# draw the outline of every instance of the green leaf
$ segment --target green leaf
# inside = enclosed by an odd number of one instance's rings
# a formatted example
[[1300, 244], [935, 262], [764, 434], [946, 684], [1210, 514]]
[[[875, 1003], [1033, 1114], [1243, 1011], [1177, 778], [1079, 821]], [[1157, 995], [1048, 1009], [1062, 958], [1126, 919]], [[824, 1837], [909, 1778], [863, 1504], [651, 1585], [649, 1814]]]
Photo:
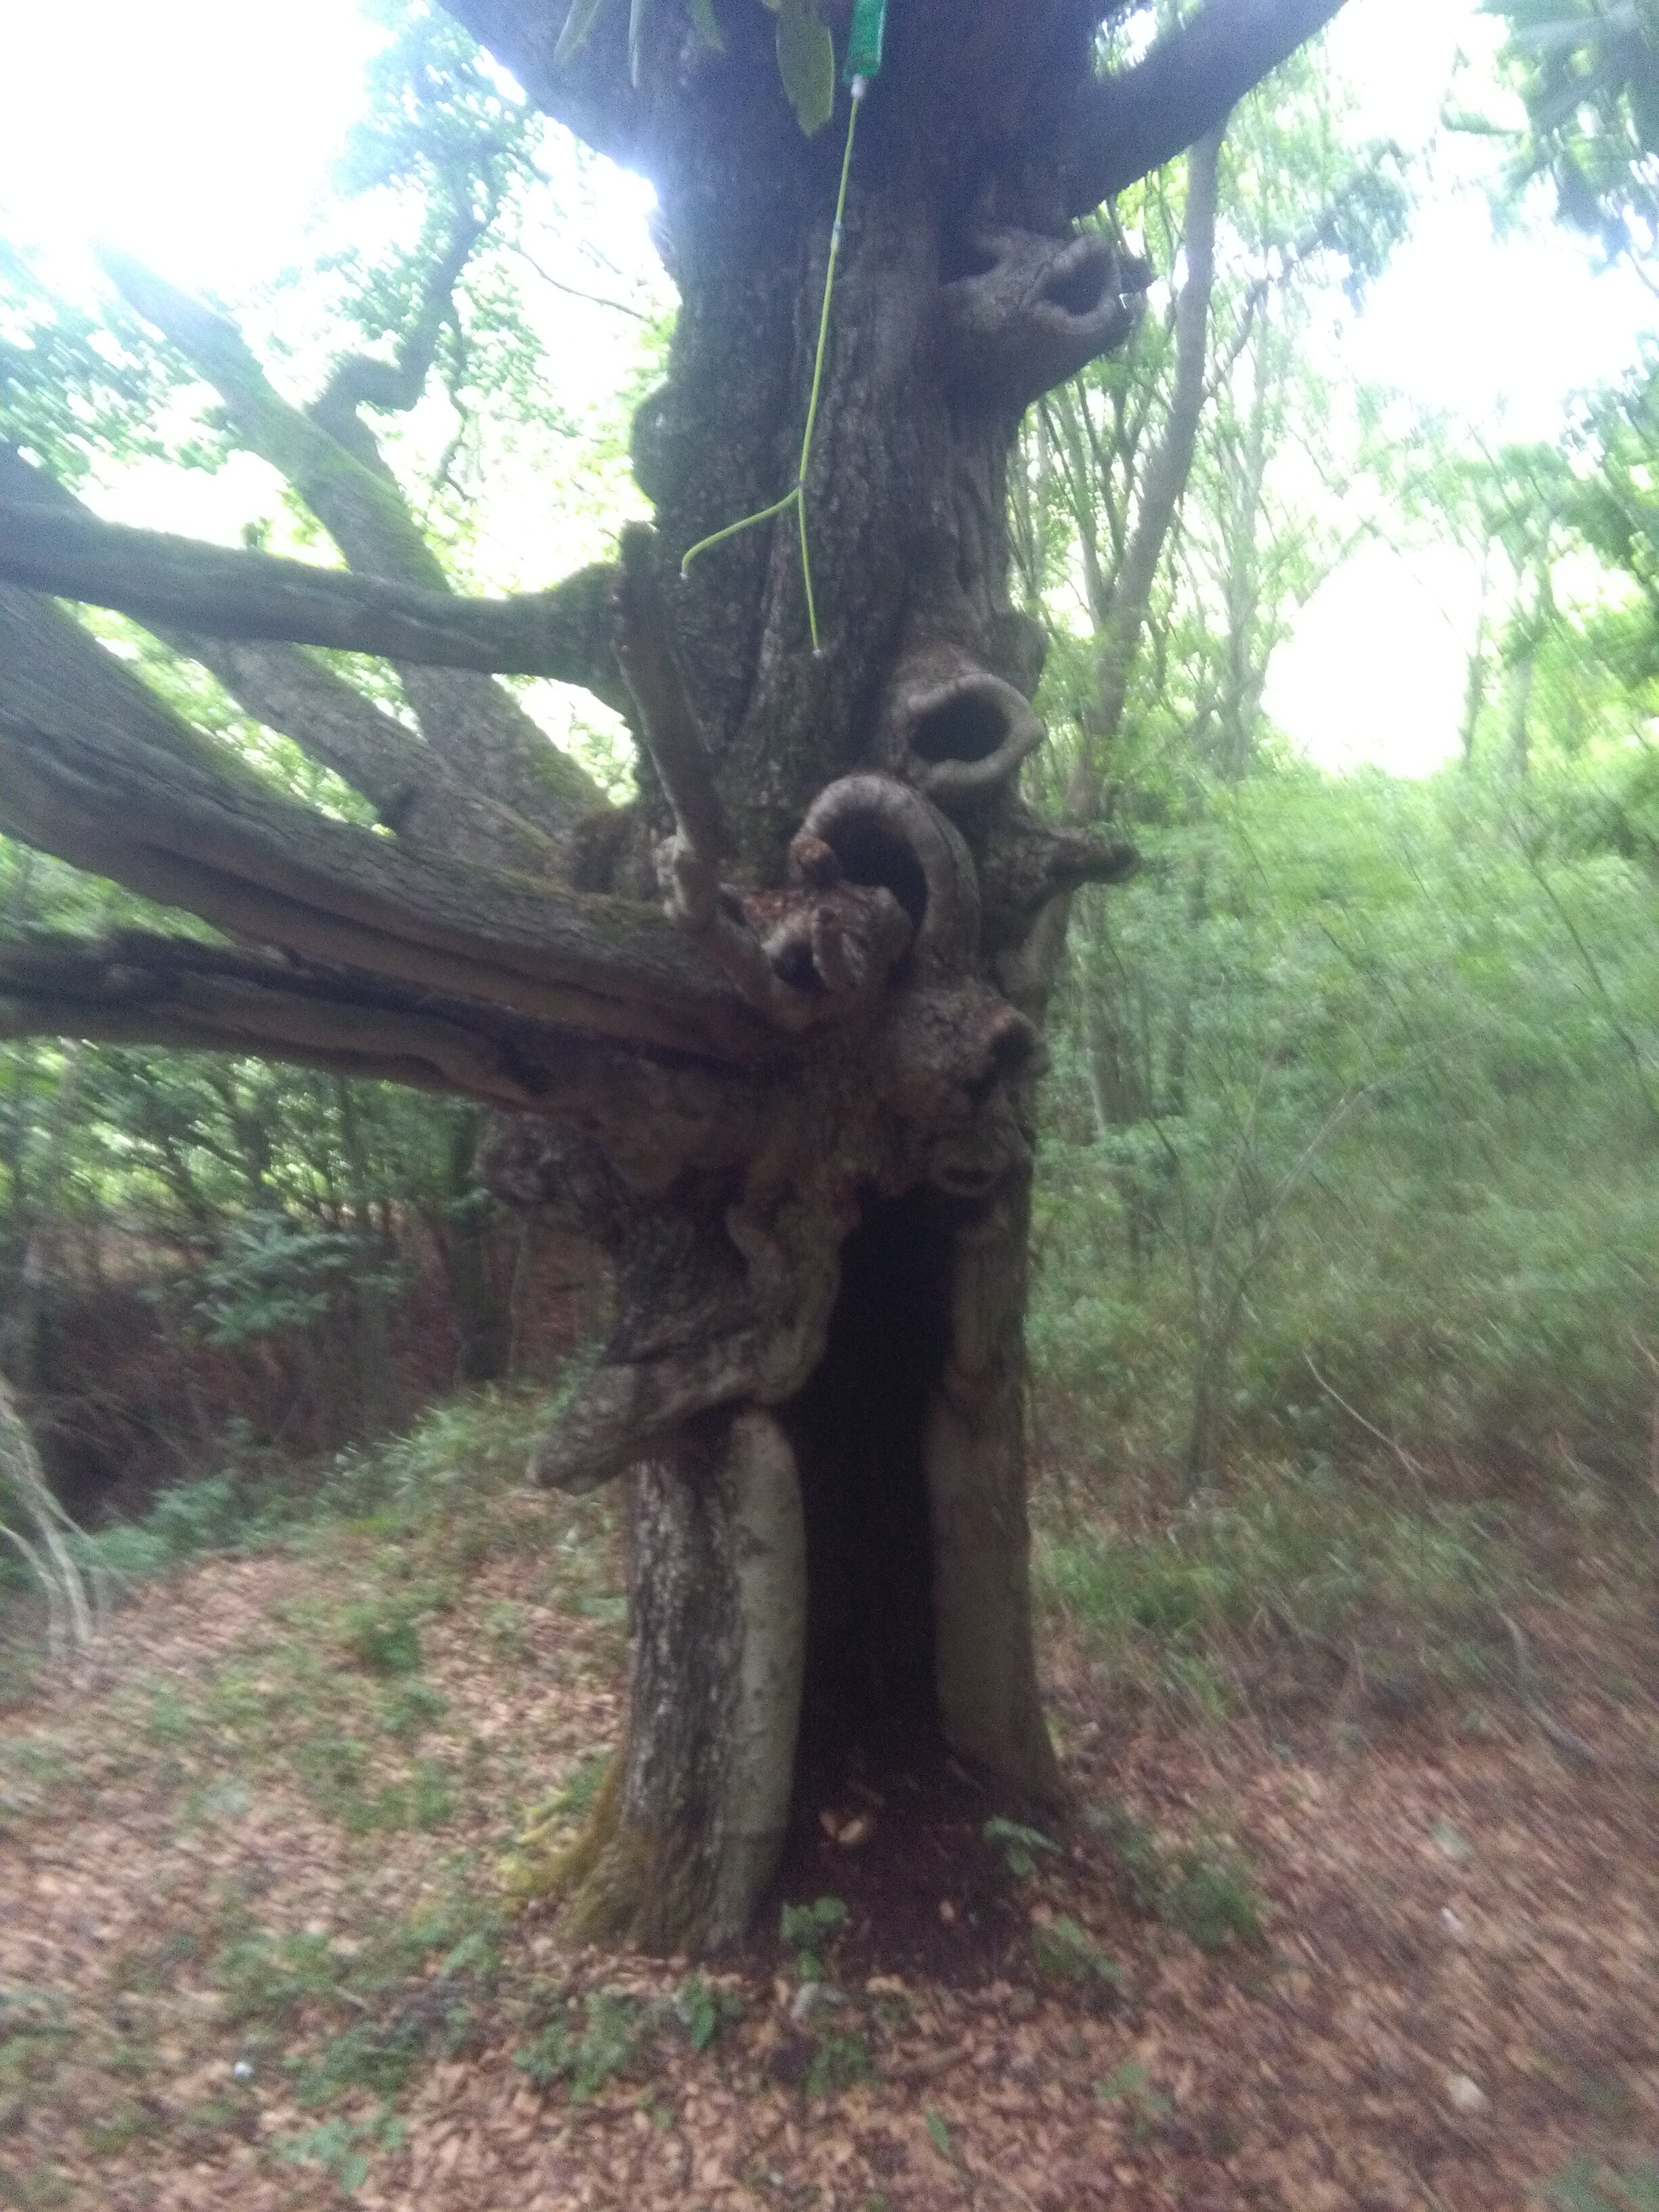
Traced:
[[776, 28], [777, 58], [783, 86], [804, 134], [811, 137], [829, 120], [834, 107], [836, 85], [834, 46], [830, 33], [819, 20], [810, 0], [783, 0]]
[[1060, 1847], [1040, 1831], [1002, 1817], [994, 1817], [986, 1821], [981, 1832], [986, 1843], [1001, 1848], [1006, 1869], [1018, 1879], [1028, 1878], [1036, 1871], [1036, 1853], [1058, 1855]]
[[690, 14], [694, 27], [702, 44], [714, 52], [724, 52], [725, 42], [713, 5], [713, 0], [690, 0]]
[[953, 2158], [954, 2153], [948, 2127], [938, 2113], [931, 2110], [926, 2110], [923, 2116], [929, 2136], [942, 2154], [947, 2158]]
[[572, 0], [568, 13], [554, 50], [553, 60], [556, 65], [572, 59], [584, 44], [604, 3], [604, 0]]

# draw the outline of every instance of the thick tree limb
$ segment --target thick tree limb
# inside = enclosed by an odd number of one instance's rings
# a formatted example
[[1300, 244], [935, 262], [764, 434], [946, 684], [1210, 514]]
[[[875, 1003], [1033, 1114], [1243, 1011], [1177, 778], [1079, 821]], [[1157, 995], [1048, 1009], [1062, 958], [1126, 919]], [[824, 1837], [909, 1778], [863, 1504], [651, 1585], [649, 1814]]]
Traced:
[[586, 144], [625, 165], [637, 159], [646, 106], [635, 88], [629, 64], [627, 33], [630, 10], [626, 0], [605, 0], [586, 40], [574, 54], [557, 62], [554, 54], [570, 10], [565, 0], [526, 7], [524, 0], [445, 0], [447, 9], [516, 76], [534, 104], [577, 134]]
[[336, 363], [323, 392], [307, 410], [312, 418], [351, 450], [366, 438], [379, 460], [372, 435], [357, 419], [357, 410], [365, 404], [383, 411], [403, 412], [414, 407], [422, 393], [445, 325], [455, 319], [453, 288], [487, 227], [466, 206], [457, 208], [446, 247], [427, 276], [416, 319], [400, 343], [392, 363], [370, 354], [350, 355]]
[[[449, 584], [441, 563], [410, 510], [370, 431], [353, 410], [335, 410], [337, 434], [314, 414], [288, 402], [273, 386], [235, 325], [126, 256], [105, 254], [105, 266], [136, 308], [182, 351], [220, 394], [230, 427], [240, 441], [278, 470], [332, 536], [351, 568], [447, 597]], [[600, 805], [600, 793], [575, 762], [550, 746], [543, 732], [507, 693], [466, 673], [433, 673], [417, 655], [398, 664], [404, 688], [428, 740], [462, 775], [556, 834], [569, 827], [573, 810]], [[589, 670], [605, 683], [612, 665], [601, 643]], [[572, 667], [562, 679], [587, 684], [589, 675]]]
[[[384, 821], [412, 846], [424, 842], [462, 858], [550, 875], [559, 872], [562, 848], [533, 823], [456, 777], [436, 753], [413, 732], [302, 649], [285, 643], [227, 641], [165, 627], [156, 633], [169, 647], [207, 666], [247, 714], [294, 738], [308, 757], [331, 769], [370, 801]], [[0, 445], [0, 501], [9, 496], [90, 521], [95, 520], [73, 495], [9, 447]], [[39, 637], [39, 614], [27, 626]]]
[[749, 1141], [764, 1091], [752, 1079], [346, 970], [132, 930], [100, 941], [41, 934], [0, 948], [0, 1025], [9, 1037], [40, 1035], [240, 1053], [476, 1098], [498, 1107], [538, 1113], [592, 1132], [654, 1131], [657, 1142], [714, 1165]]
[[[234, 639], [276, 639], [454, 668], [544, 677], [592, 686], [599, 637], [609, 641], [609, 567], [592, 564], [547, 592], [490, 600], [466, 599], [261, 554], [231, 550], [175, 535], [111, 524], [0, 495], [0, 579], [61, 597], [115, 608], [147, 622]], [[627, 696], [618, 673], [605, 684], [606, 703], [623, 707]]]
[[448, 588], [442, 566], [412, 516], [385, 464], [372, 465], [347, 450], [322, 424], [279, 394], [235, 325], [131, 257], [106, 250], [100, 258], [107, 273], [137, 313], [157, 329], [218, 392], [236, 441], [276, 468], [340, 544], [349, 562], [367, 571], [441, 594]]
[[26, 677], [0, 690], [0, 826], [44, 849], [252, 939], [580, 1029], [741, 1063], [764, 1056], [767, 1039], [709, 963], [647, 908], [545, 889], [532, 879], [403, 853], [392, 841], [267, 793], [254, 776], [218, 774], [210, 747], [55, 608], [33, 608], [15, 591], [0, 598], [0, 653]]
[[1140, 64], [1087, 87], [1062, 126], [1071, 143], [1065, 167], [1069, 211], [1081, 215], [1171, 159], [1218, 126], [1240, 99], [1334, 16], [1343, 0], [1208, 0], [1189, 21], [1158, 41]]
[[450, 870], [402, 854], [372, 834], [279, 801], [235, 795], [165, 756], [133, 745], [118, 760], [106, 738], [92, 744], [21, 724], [0, 710], [0, 827], [75, 864], [252, 939], [602, 1035], [742, 1064], [764, 1057], [766, 1047], [714, 972], [647, 908], [531, 890], [514, 878]]

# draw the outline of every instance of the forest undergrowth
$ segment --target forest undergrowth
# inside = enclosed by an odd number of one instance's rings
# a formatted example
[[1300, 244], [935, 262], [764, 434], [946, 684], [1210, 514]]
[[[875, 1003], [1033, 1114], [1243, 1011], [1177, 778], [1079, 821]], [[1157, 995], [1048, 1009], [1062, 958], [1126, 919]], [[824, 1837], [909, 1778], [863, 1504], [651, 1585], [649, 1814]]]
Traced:
[[91, 1540], [124, 1591], [101, 1645], [70, 1677], [27, 1664], [27, 1620], [9, 1601], [0, 1781], [9, 1904], [0, 1939], [0, 2201], [21, 2206], [607, 2205], [1167, 2205], [1645, 2207], [1656, 2202], [1659, 2069], [1650, 2002], [1658, 1911], [1659, 1669], [1652, 1653], [1652, 1496], [1586, 1491], [1571, 1470], [1409, 1484], [1391, 1456], [1320, 1475], [1253, 1460], [1162, 1517], [1107, 1508], [1084, 1470], [1038, 1486], [1038, 1565], [1051, 1710], [1073, 1800], [1066, 1819], [915, 1837], [938, 1894], [930, 1936], [873, 1924], [853, 1862], [900, 1806], [825, 1807], [817, 1859], [746, 1954], [702, 1966], [565, 1948], [546, 1906], [514, 1907], [523, 1858], [570, 1832], [601, 1778], [621, 1709], [626, 1630], [615, 1509], [524, 1492], [533, 1395], [487, 1393], [440, 1406], [404, 1440], [336, 1459], [279, 1520], [228, 1515], [223, 1477], [175, 1491], [149, 1519]]
[[[1046, 1688], [1071, 1808], [1042, 1826], [961, 1798], [808, 1805], [776, 1908], [746, 1954], [708, 1966], [568, 1950], [546, 1905], [518, 1905], [600, 1786], [621, 1712], [627, 1637], [617, 1506], [526, 1492], [522, 1472], [546, 1388], [469, 1393], [435, 1404], [406, 1435], [303, 1460], [236, 1427], [137, 1518], [106, 1520], [79, 1556], [115, 1607], [94, 1651], [54, 1668], [20, 1567], [4, 1567], [0, 1728], [0, 2201], [21, 2206], [713, 2206], [1157, 2205], [1622, 2211], [1659, 2205], [1659, 2050], [1651, 1999], [1659, 1913], [1659, 1680], [1651, 1565], [1659, 1529], [1659, 1271], [1650, 1079], [1659, 992], [1644, 757], [1603, 781], [1503, 790], [1267, 774], [1151, 830], [1141, 877], [1079, 916], [1080, 953], [1055, 1031], [1036, 1227], [1031, 1423]], [[295, 1328], [336, 1327], [315, 1298]]]

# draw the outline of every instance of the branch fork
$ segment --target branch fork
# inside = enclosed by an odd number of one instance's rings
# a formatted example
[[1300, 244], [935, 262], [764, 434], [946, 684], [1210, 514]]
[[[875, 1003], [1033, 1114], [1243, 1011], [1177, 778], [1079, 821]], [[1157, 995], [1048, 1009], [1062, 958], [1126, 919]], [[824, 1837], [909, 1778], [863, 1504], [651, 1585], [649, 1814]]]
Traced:
[[656, 856], [659, 880], [669, 918], [704, 948], [748, 1003], [783, 1030], [800, 1033], [828, 1017], [842, 1018], [872, 1005], [911, 944], [916, 922], [886, 882], [849, 875], [835, 843], [811, 817], [791, 845], [785, 884], [778, 889], [739, 893], [720, 879], [726, 830], [713, 769], [672, 644], [669, 617], [655, 567], [653, 534], [642, 525], [624, 531], [614, 600], [617, 657], [639, 711], [644, 738], [677, 825]]

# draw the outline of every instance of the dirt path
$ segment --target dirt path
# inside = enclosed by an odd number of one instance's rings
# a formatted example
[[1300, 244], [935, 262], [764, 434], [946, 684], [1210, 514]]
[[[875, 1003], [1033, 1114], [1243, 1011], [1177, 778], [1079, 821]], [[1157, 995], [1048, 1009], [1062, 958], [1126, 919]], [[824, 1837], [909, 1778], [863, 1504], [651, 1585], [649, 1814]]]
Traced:
[[574, 1818], [617, 1722], [621, 1632], [588, 1560], [575, 1573], [527, 1545], [432, 1586], [396, 1578], [368, 1538], [186, 1571], [121, 1614], [94, 1683], [13, 1706], [0, 1740], [0, 2203], [150, 2212], [358, 2204], [459, 2212], [647, 2206], [881, 2208], [1275, 2207], [1288, 2212], [1471, 2212], [1543, 2203], [1580, 2160], [1581, 2208], [1659, 2204], [1612, 2181], [1659, 2150], [1659, 1796], [1632, 1711], [1654, 1712], [1650, 1635], [1531, 1615], [1526, 1632], [1554, 1716], [1597, 1749], [1595, 1765], [1564, 1755], [1513, 1698], [1364, 1740], [1335, 1713], [1277, 1745], [1259, 1724], [1120, 1734], [1079, 1655], [1051, 1652], [1054, 1704], [1085, 1819], [1059, 1853], [1008, 1837], [922, 1859], [940, 1933], [927, 1970], [872, 1954], [850, 1869], [892, 1809], [878, 1792], [833, 1807], [799, 1902], [848, 1893], [851, 1910], [727, 1972], [563, 1950], [543, 1913], [502, 1914], [498, 1863], [529, 1808], [558, 1796]]

